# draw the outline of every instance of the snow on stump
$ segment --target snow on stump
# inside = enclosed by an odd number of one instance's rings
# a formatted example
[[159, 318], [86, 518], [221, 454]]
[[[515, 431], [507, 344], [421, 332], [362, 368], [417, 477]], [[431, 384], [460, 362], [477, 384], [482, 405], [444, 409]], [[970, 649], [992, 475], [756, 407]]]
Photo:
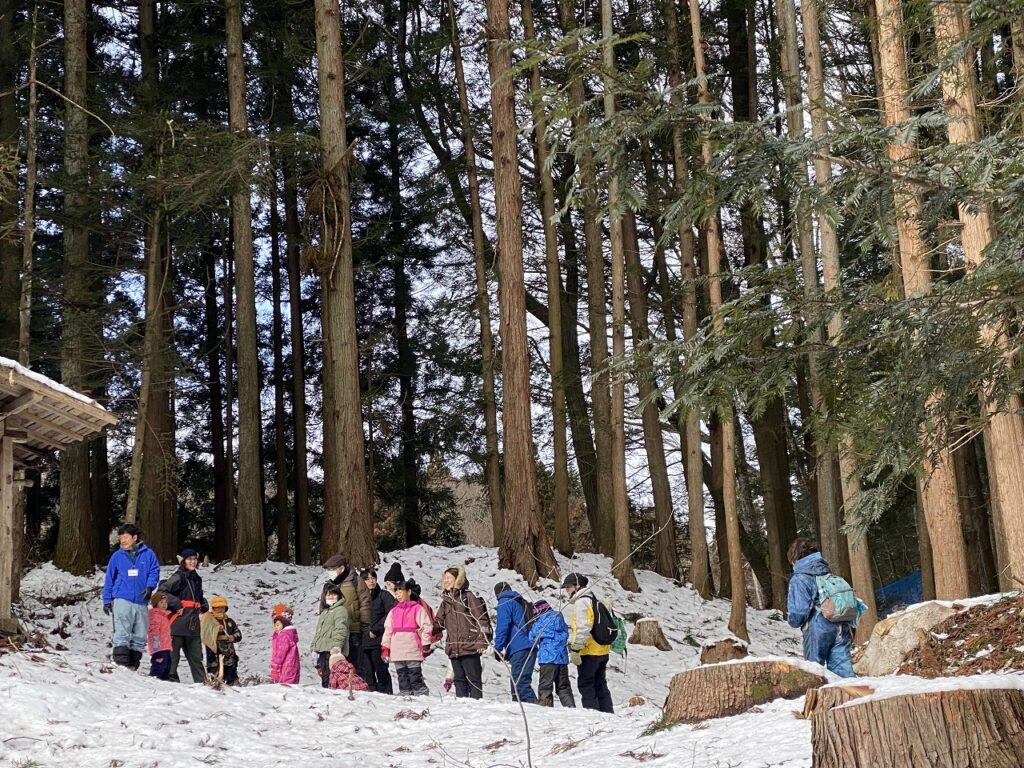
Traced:
[[837, 683], [808, 690], [806, 696], [802, 719], [810, 719], [814, 716], [859, 698], [872, 695], [875, 691], [870, 686], [847, 683]]
[[641, 618], [636, 623], [633, 633], [627, 641], [632, 644], [652, 646], [662, 651], [669, 651], [672, 649], [660, 626], [659, 622], [653, 618]]
[[826, 678], [781, 660], [754, 660], [743, 662], [701, 666], [675, 675], [672, 679], [663, 712], [663, 723], [667, 725], [679, 722], [692, 723], [743, 713], [754, 706], [778, 699], [794, 699], [804, 695], [807, 690], [826, 684]]
[[839, 706], [812, 717], [813, 768], [873, 768], [877, 765], [898, 768], [1019, 768], [1024, 750], [1024, 690], [988, 688], [936, 691], [875, 699]]
[[732, 661], [746, 658], [748, 654], [747, 644], [738, 638], [728, 637], [720, 640], [707, 642], [701, 647], [700, 656], [700, 664], [715, 664], [728, 661]]
[[956, 609], [936, 602], [929, 602], [890, 617], [876, 624], [864, 652], [854, 665], [855, 672], [860, 676], [875, 677], [891, 674], [897, 670], [911, 652], [918, 648], [929, 631], [956, 613]]

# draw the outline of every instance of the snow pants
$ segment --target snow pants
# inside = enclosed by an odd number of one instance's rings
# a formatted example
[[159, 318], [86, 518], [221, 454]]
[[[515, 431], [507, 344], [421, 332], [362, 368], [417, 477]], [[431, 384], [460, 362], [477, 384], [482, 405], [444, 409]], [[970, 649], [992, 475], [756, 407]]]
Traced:
[[170, 650], [163, 650], [156, 653], [151, 656], [151, 666], [149, 675], [157, 678], [161, 680], [168, 680], [170, 672], [171, 653]]
[[853, 631], [849, 624], [832, 624], [816, 616], [805, 629], [803, 640], [804, 659], [826, 666], [828, 670], [841, 677], [848, 678], [855, 676], [852, 664], [851, 650], [853, 638]]
[[535, 649], [527, 649], [513, 654], [509, 657], [510, 671], [510, 685], [512, 700], [524, 703], [537, 703], [537, 697], [532, 686], [532, 678], [537, 656]]
[[540, 664], [538, 691], [539, 703], [543, 706], [553, 706], [553, 699], [552, 688], [556, 691], [562, 707], [575, 708], [575, 702], [568, 672], [568, 666], [563, 664]]
[[424, 696], [429, 694], [429, 690], [426, 685], [422, 673], [422, 661], [396, 661], [395, 665], [399, 683], [399, 693], [403, 695]]
[[118, 663], [128, 663], [119, 661], [119, 656], [123, 656], [127, 660], [128, 656], [127, 650], [143, 652], [147, 649], [148, 617], [148, 604], [139, 604], [123, 599], [117, 598], [112, 601], [113, 627], [113, 649], [114, 661]]
[[365, 678], [370, 690], [381, 693], [393, 694], [393, 685], [388, 665], [382, 660], [380, 646], [363, 648], [363, 653], [369, 677]]
[[463, 656], [450, 658], [454, 677], [454, 684], [457, 698], [463, 698], [482, 699], [482, 671], [481, 658], [479, 654], [472, 654]]
[[609, 656], [605, 655], [585, 655], [581, 657], [581, 663], [578, 668], [578, 685], [583, 707], [609, 713], [614, 713], [612, 700], [606, 679], [606, 672]]

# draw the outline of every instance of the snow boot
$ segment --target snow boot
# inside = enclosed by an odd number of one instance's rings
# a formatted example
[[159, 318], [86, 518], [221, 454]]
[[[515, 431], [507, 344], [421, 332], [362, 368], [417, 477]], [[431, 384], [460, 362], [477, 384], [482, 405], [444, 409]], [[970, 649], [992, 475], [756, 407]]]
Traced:
[[112, 660], [115, 664], [126, 667], [131, 667], [131, 652], [128, 646], [117, 646], [113, 648], [112, 655]]
[[553, 707], [553, 696], [549, 694], [539, 696], [538, 703], [540, 706], [549, 707]]
[[129, 651], [130, 657], [128, 668], [136, 672], [139, 668], [142, 657], [142, 652], [132, 649]]

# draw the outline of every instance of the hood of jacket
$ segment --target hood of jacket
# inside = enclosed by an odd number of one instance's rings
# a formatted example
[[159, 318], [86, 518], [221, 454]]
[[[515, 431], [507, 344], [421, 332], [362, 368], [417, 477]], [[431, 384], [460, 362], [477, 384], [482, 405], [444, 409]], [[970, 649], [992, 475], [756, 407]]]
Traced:
[[814, 577], [830, 574], [831, 570], [829, 565], [820, 552], [816, 552], [798, 560], [794, 565], [794, 574], [801, 574]]
[[508, 600], [513, 599], [513, 600], [521, 597], [517, 591], [511, 589], [506, 591], [499, 594], [497, 598], [499, 602]]
[[456, 569], [457, 573], [454, 586], [453, 591], [460, 591], [468, 588], [469, 584], [468, 577], [466, 573], [465, 566], [461, 564], [453, 566]]

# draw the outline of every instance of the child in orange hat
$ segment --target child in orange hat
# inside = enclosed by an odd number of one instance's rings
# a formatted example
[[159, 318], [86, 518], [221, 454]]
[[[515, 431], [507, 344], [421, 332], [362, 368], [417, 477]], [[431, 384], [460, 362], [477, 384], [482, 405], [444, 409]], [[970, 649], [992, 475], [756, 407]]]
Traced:
[[229, 604], [224, 596], [214, 596], [210, 601], [210, 610], [202, 616], [200, 627], [200, 636], [205, 649], [207, 673], [212, 678], [219, 679], [230, 686], [238, 680], [237, 670], [238, 658], [234, 643], [241, 642], [242, 634], [234, 620], [227, 615]]

